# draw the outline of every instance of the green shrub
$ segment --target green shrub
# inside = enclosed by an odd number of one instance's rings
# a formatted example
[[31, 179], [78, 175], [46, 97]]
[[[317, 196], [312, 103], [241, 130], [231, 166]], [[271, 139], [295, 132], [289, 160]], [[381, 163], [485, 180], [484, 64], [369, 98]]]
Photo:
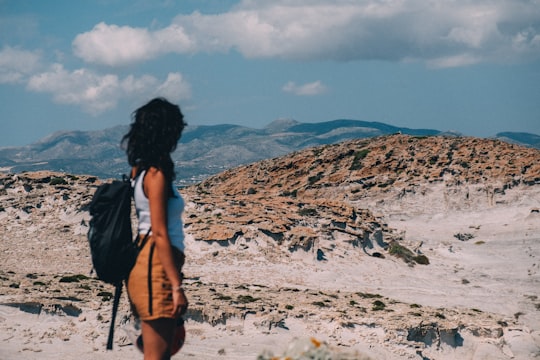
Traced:
[[385, 309], [386, 307], [387, 306], [383, 302], [379, 300], [375, 300], [373, 303], [372, 311], [380, 311]]
[[382, 295], [377, 294], [365, 293], [361, 292], [357, 292], [356, 295], [360, 296], [362, 298], [382, 298]]
[[297, 197], [297, 189], [296, 189], [292, 191], [284, 191], [282, 192], [282, 196], [290, 197], [295, 198]]
[[322, 179], [323, 175], [322, 171], [321, 173], [320, 171], [317, 175], [309, 177], [308, 180], [309, 185], [312, 185], [321, 179]]
[[260, 299], [256, 298], [255, 298], [250, 295], [239, 295], [237, 298], [237, 302], [243, 304], [250, 303], [254, 302]]
[[298, 213], [299, 215], [304, 216], [317, 216], [318, 214], [317, 210], [312, 208], [303, 208], [298, 211]]
[[440, 318], [441, 319], [446, 319], [445, 315], [441, 313], [437, 313], [433, 316]]
[[71, 275], [60, 278], [59, 282], [65, 283], [80, 282], [81, 280], [85, 280], [89, 278], [85, 275], [79, 274], [75, 275]]
[[423, 265], [429, 265], [429, 259], [424, 255], [416, 255], [410, 250], [404, 246], [394, 241], [390, 245], [389, 250], [388, 250], [390, 254], [402, 259], [408, 264], [412, 264], [417, 263]]
[[349, 169], [350, 170], [358, 170], [362, 168], [362, 160], [369, 154], [370, 150], [368, 149], [363, 149], [354, 153], [353, 161]]
[[97, 296], [100, 296], [102, 299], [102, 301], [109, 301], [113, 296], [114, 295], [110, 292], [106, 291], [102, 291], [98, 293]]
[[60, 177], [52, 177], [50, 181], [50, 185], [66, 185], [67, 183], [67, 182], [64, 178]]
[[326, 304], [325, 303], [321, 301], [319, 301], [311, 303], [316, 306], [322, 307], [326, 307]]
[[410, 263], [412, 262], [415, 255], [412, 251], [401, 245], [396, 242], [392, 242], [389, 248], [389, 252], [390, 254], [395, 256], [404, 260], [405, 262]]
[[423, 265], [429, 265], [430, 263], [428, 258], [424, 255], [419, 255], [417, 256], [416, 256], [412, 259], [417, 263]]

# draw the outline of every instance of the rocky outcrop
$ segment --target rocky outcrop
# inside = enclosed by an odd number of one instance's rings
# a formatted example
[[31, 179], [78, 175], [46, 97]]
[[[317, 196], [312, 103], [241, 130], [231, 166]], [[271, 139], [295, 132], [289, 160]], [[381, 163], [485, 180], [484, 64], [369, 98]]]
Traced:
[[518, 185], [530, 186], [540, 184], [540, 151], [493, 140], [482, 140], [475, 138], [418, 137], [402, 135], [395, 135], [366, 140], [356, 140], [318, 147], [228, 170], [184, 190], [192, 204], [186, 226], [196, 239], [210, 242], [233, 243], [241, 237], [248, 241], [267, 237], [286, 250], [317, 250], [317, 242], [324, 238], [328, 240], [345, 239], [347, 243], [364, 248], [374, 243], [386, 251], [388, 243], [399, 238], [376, 213], [377, 209], [387, 207], [396, 202], [406, 202], [406, 198], [428, 191], [426, 185], [439, 184], [444, 185], [443, 198], [434, 200], [433, 207], [458, 208], [479, 199], [487, 206], [494, 206], [498, 194]]

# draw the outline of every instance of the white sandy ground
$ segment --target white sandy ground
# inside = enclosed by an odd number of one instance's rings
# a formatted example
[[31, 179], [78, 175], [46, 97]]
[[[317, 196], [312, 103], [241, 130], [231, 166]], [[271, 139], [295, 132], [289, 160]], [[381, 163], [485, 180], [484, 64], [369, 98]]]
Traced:
[[[412, 248], [421, 243], [419, 250], [430, 259], [430, 265], [409, 267], [399, 260], [368, 257], [360, 252], [354, 257], [347, 250], [327, 252], [327, 261], [317, 261], [312, 253], [297, 253], [289, 260], [270, 263], [260, 256], [251, 261], [240, 261], [232, 256], [220, 257], [210, 264], [207, 260], [217, 245], [208, 246], [187, 238], [188, 256], [185, 272], [206, 282], [237, 284], [250, 283], [274, 286], [375, 293], [403, 302], [442, 308], [464, 308], [498, 314], [507, 319], [519, 319], [519, 326], [506, 328], [503, 337], [497, 339], [462, 333], [464, 346], [456, 347], [425, 348], [420, 354], [409, 348], [393, 347], [385, 342], [384, 329], [366, 326], [347, 328], [328, 322], [287, 319], [285, 328], [277, 327], [264, 331], [257, 327], [249, 316], [244, 319], [229, 319], [225, 325], [214, 326], [187, 320], [187, 342], [175, 359], [254, 359], [265, 349], [279, 356], [294, 337], [315, 337], [347, 351], [357, 350], [375, 359], [540, 359], [540, 222], [540, 214], [532, 210], [540, 203], [539, 191], [518, 195], [508, 203], [491, 206], [470, 206], [466, 209], [444, 209], [417, 201], [408, 203], [409, 209], [397, 208], [395, 203], [379, 204], [378, 208], [386, 217], [389, 226], [403, 232], [404, 242]], [[112, 353], [104, 350], [108, 323], [97, 318], [95, 313], [87, 311], [78, 318], [24, 313], [15, 308], [0, 305], [0, 360], [23, 359], [135, 359], [143, 357], [132, 345], [116, 345]], [[459, 241], [453, 236], [458, 233], [469, 233], [475, 237], [467, 241]], [[127, 337], [119, 326], [116, 337]]]

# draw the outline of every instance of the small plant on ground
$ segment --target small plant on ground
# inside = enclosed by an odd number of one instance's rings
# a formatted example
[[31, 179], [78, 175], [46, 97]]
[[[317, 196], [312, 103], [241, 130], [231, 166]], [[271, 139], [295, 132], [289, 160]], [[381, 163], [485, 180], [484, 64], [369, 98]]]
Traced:
[[96, 295], [102, 298], [102, 301], [109, 301], [113, 296], [114, 295], [110, 292], [106, 291], [101, 291]]
[[429, 259], [424, 255], [417, 255], [410, 250], [404, 246], [400, 244], [395, 241], [392, 241], [388, 249], [389, 253], [390, 254], [402, 259], [410, 265], [414, 265], [416, 263], [423, 265], [429, 265]]
[[412, 251], [401, 245], [396, 242], [394, 242], [390, 245], [389, 249], [389, 253], [405, 260], [411, 260], [414, 255]]
[[467, 241], [473, 239], [475, 236], [473, 234], [467, 233], [456, 233], [458, 234], [454, 234], [454, 237], [459, 240], [462, 241]]
[[217, 294], [215, 298], [215, 299], [220, 300], [228, 301], [233, 299], [232, 298], [232, 297], [225, 295], [221, 294]]
[[60, 177], [53, 177], [50, 181], [50, 185], [66, 185], [67, 183], [67, 182], [64, 178]]
[[358, 170], [362, 168], [362, 160], [369, 154], [370, 150], [368, 149], [363, 149], [354, 153], [354, 156], [353, 161], [349, 169], [350, 170]]
[[260, 299], [256, 298], [255, 298], [250, 295], [239, 295], [237, 298], [237, 302], [243, 304], [250, 303], [254, 302]]
[[385, 309], [386, 307], [385, 303], [379, 300], [375, 300], [373, 303], [372, 311], [380, 311]]
[[298, 212], [299, 215], [304, 216], [317, 216], [318, 214], [317, 210], [313, 208], [303, 208], [298, 211]]
[[382, 295], [376, 294], [366, 293], [360, 292], [355, 293], [362, 298], [382, 298]]
[[423, 265], [429, 265], [430, 263], [428, 258], [424, 255], [419, 255], [417, 256], [416, 256], [412, 259], [417, 263]]
[[282, 196], [296, 198], [297, 196], [297, 191], [296, 189], [292, 191], [284, 191], [282, 192]]
[[323, 174], [324, 173], [320, 172], [318, 174], [314, 176], [310, 176], [308, 179], [309, 186], [310, 185], [316, 184], [315, 183], [323, 178]]
[[324, 302], [320, 301], [315, 301], [317, 302], [314, 302], [311, 304], [319, 307], [326, 307], [326, 304]]
[[85, 280], [89, 278], [85, 275], [79, 274], [75, 275], [71, 275], [60, 278], [59, 282], [66, 283], [80, 282], [81, 280]]

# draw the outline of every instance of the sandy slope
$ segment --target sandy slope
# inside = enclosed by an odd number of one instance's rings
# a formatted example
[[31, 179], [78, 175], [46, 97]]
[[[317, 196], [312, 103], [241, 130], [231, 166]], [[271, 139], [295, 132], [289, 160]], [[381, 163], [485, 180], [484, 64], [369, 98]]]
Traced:
[[[468, 336], [461, 347], [442, 346], [438, 349], [434, 346], [422, 349], [422, 357], [433, 359], [526, 359], [540, 357], [540, 213], [530, 212], [539, 197], [535, 192], [525, 204], [511, 204], [494, 208], [449, 211], [444, 213], [392, 214], [389, 218], [389, 226], [403, 232], [405, 242], [413, 247], [421, 243], [420, 251], [429, 257], [431, 265], [408, 267], [397, 261], [386, 261], [375, 258], [332, 253], [325, 262], [316, 261], [314, 254], [299, 255], [290, 263], [240, 263], [231, 259], [222, 259], [211, 267], [218, 267], [216, 271], [208, 270], [208, 263], [191, 262], [190, 272], [201, 274], [208, 281], [222, 282], [225, 273], [227, 281], [241, 283], [251, 281], [266, 285], [297, 286], [323, 291], [362, 292], [373, 293], [408, 303], [447, 309], [472, 309], [469, 313], [480, 312], [493, 313], [503, 321], [517, 320], [514, 324], [506, 327], [502, 337], [482, 336]], [[401, 349], [385, 342], [385, 331], [379, 328], [359, 327], [351, 331], [337, 330], [336, 324], [315, 322], [310, 325], [290, 326], [287, 336], [311, 335], [336, 343], [350, 345], [377, 359], [420, 358], [414, 349]], [[472, 239], [463, 242], [453, 236], [460, 233], [473, 235]]]
[[[502, 202], [491, 205], [476, 197], [469, 203], [454, 203], [441, 200], [446, 192], [434, 184], [424, 196], [416, 195], [396, 201], [385, 199], [368, 199], [364, 205], [383, 214], [390, 227], [402, 233], [403, 243], [428, 256], [430, 264], [411, 267], [388, 255], [383, 259], [368, 256], [358, 248], [339, 246], [322, 240], [318, 247], [325, 250], [326, 261], [318, 261], [315, 252], [296, 252], [285, 256], [261, 240], [259, 244], [242, 244], [241, 238], [232, 248], [195, 242], [189, 235], [186, 271], [192, 301], [209, 301], [208, 294], [253, 284], [260, 288], [251, 292], [265, 300], [256, 311], [248, 311], [242, 316], [231, 316], [212, 325], [193, 316], [187, 322], [188, 341], [177, 358], [210, 359], [254, 359], [265, 350], [280, 356], [294, 337], [314, 337], [343, 352], [358, 352], [376, 359], [527, 359], [540, 357], [540, 214], [536, 210], [540, 201], [539, 187], [517, 188], [506, 193]], [[139, 356], [121, 325], [118, 329], [113, 353], [104, 351], [110, 303], [87, 299], [76, 305], [83, 311], [77, 316], [68, 316], [61, 311], [29, 313], [12, 306], [0, 306], [0, 359], [73, 359], [133, 359]], [[62, 246], [69, 248], [65, 259], [59, 257], [54, 238], [34, 238], [42, 231], [47, 231], [46, 223], [28, 226], [3, 216], [2, 229], [18, 235], [2, 239], [0, 268], [3, 281], [0, 303], [39, 301], [48, 293], [46, 289], [37, 290], [26, 274], [33, 273], [51, 281], [58, 273], [85, 273], [89, 265], [83, 229], [73, 226], [70, 231], [78, 232], [78, 240]], [[421, 327], [424, 317], [416, 319], [415, 311], [437, 315], [441, 331], [456, 328], [459, 336], [444, 339], [449, 333], [439, 333], [443, 341], [432, 343], [406, 340], [412, 324]], [[380, 295], [387, 305], [387, 312], [363, 311], [373, 301], [357, 298], [359, 292]], [[300, 312], [314, 303], [309, 296], [332, 299], [333, 308]], [[264, 309], [273, 305], [279, 310], [288, 305], [300, 309], [296, 313], [270, 312], [282, 316], [272, 320]], [[67, 212], [63, 216], [74, 224], [80, 224], [85, 216]], [[460, 233], [472, 236], [463, 242], [454, 236]], [[120, 318], [128, 315], [125, 301]], [[8, 287], [16, 280], [21, 285], [16, 289]], [[284, 292], [284, 288], [293, 289], [296, 297]], [[197, 288], [199, 282], [208, 287], [204, 291]], [[238, 256], [239, 249], [244, 249], [244, 256]]]

